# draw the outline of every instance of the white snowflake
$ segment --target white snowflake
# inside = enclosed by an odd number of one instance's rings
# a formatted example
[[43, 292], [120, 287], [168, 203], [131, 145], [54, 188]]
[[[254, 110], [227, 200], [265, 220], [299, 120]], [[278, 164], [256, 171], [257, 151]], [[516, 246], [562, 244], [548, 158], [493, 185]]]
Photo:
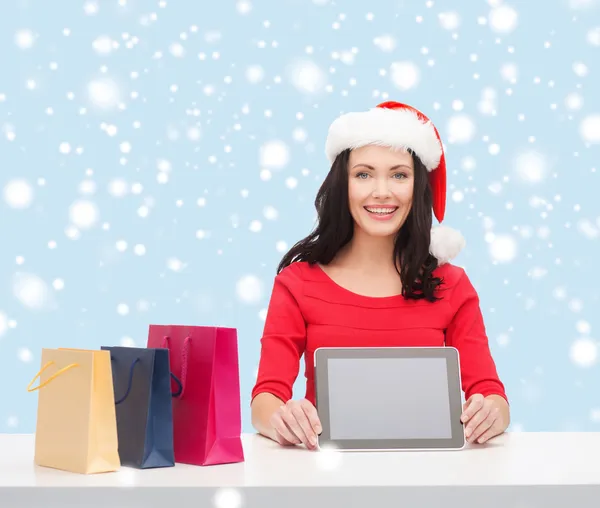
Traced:
[[584, 140], [590, 143], [600, 143], [600, 114], [589, 114], [581, 121], [580, 128], [580, 134]]
[[576, 111], [581, 109], [583, 105], [584, 101], [582, 95], [576, 92], [572, 92], [567, 95], [565, 99], [565, 104], [567, 108], [572, 111]]
[[124, 303], [121, 303], [117, 305], [117, 313], [122, 316], [125, 316], [129, 314], [129, 307], [128, 305]]
[[441, 26], [445, 29], [450, 31], [454, 31], [459, 27], [460, 23], [460, 15], [456, 12], [443, 12], [438, 14], [438, 18]]
[[0, 337], [1, 337], [5, 334], [8, 329], [8, 318], [5, 313], [0, 311]]
[[536, 151], [529, 151], [519, 154], [516, 158], [515, 163], [515, 167], [517, 174], [521, 180], [530, 183], [539, 183], [544, 179], [547, 173], [547, 162], [544, 155]]
[[29, 182], [23, 179], [13, 179], [6, 184], [4, 188], [3, 194], [6, 204], [12, 208], [19, 209], [24, 209], [31, 206], [34, 196], [34, 192], [32, 187]]
[[591, 326], [589, 322], [584, 320], [578, 320], [576, 323], [576, 329], [579, 334], [586, 335], [591, 333]]
[[591, 29], [587, 32], [586, 39], [589, 44], [593, 46], [600, 46], [600, 26]]
[[246, 275], [241, 277], [236, 284], [236, 295], [241, 302], [248, 304], [255, 304], [260, 302], [263, 297], [263, 283], [256, 275]]
[[490, 255], [493, 261], [503, 263], [512, 262], [515, 258], [517, 254], [517, 244], [515, 239], [510, 235], [494, 235], [494, 236], [490, 243], [489, 248]]
[[23, 29], [18, 31], [15, 35], [15, 44], [21, 49], [30, 49], [34, 45], [35, 41], [35, 36], [31, 30]]
[[97, 14], [99, 11], [99, 6], [97, 1], [95, 1], [89, 0], [91, 1], [86, 1], [83, 8], [86, 15], [91, 16]]
[[279, 217], [279, 213], [275, 207], [271, 206], [267, 206], [263, 208], [263, 213], [264, 217], [268, 220], [275, 220]]
[[588, 368], [596, 364], [598, 355], [598, 344], [593, 340], [589, 338], [579, 338], [572, 342], [569, 353], [571, 361], [576, 365], [583, 368]]
[[389, 53], [395, 50], [397, 46], [397, 40], [393, 35], [389, 34], [386, 34], [375, 37], [373, 41], [374, 45], [384, 52]]
[[255, 84], [261, 82], [264, 78], [265, 72], [262, 66], [258, 65], [250, 65], [246, 70], [246, 78], [250, 83]]
[[503, 78], [507, 81], [513, 84], [517, 83], [518, 75], [518, 66], [514, 63], [507, 63], [502, 65], [500, 73]]
[[469, 142], [473, 139], [476, 132], [476, 126], [474, 121], [468, 114], [458, 114], [450, 117], [446, 126], [448, 143], [455, 143], [460, 144]]
[[419, 68], [413, 61], [400, 61], [391, 63], [391, 78], [392, 82], [399, 90], [404, 91], [414, 88], [419, 84], [421, 77], [421, 73]]
[[290, 162], [290, 152], [287, 144], [279, 140], [274, 140], [266, 143], [261, 147], [260, 154], [260, 165], [264, 168], [274, 170], [279, 170], [285, 167]]
[[21, 304], [30, 309], [35, 310], [39, 310], [48, 307], [51, 301], [50, 292], [49, 287], [43, 279], [37, 275], [30, 273], [25, 273], [19, 272], [14, 275], [13, 280], [13, 294]]
[[19, 348], [17, 352], [17, 355], [20, 361], [24, 363], [30, 363], [33, 359], [33, 355], [32, 351], [28, 348], [22, 347], [24, 348]]
[[252, 3], [248, 0], [238, 0], [236, 3], [236, 8], [239, 14], [245, 15], [249, 13], [252, 9]]
[[111, 195], [115, 197], [119, 197], [119, 198], [123, 197], [127, 194], [129, 189], [126, 181], [122, 178], [115, 178], [109, 182], [108, 190]]
[[72, 224], [81, 229], [88, 229], [95, 225], [99, 219], [99, 210], [97, 206], [94, 202], [86, 200], [76, 200], [69, 208], [69, 218]]
[[290, 76], [291, 82], [298, 91], [308, 94], [313, 94], [322, 91], [327, 83], [326, 75], [316, 63], [310, 60], [300, 60], [291, 64], [288, 72]]
[[107, 109], [116, 107], [120, 100], [120, 88], [114, 80], [107, 78], [93, 80], [89, 83], [87, 88], [88, 96], [93, 105], [100, 108]]
[[514, 31], [518, 22], [518, 15], [514, 8], [508, 5], [502, 4], [491, 9], [489, 16], [489, 24], [493, 31], [500, 33], [508, 33]]
[[100, 55], [109, 55], [113, 50], [119, 47], [118, 41], [113, 41], [110, 37], [105, 35], [106, 36], [99, 36], [92, 42], [92, 46], [96, 53]]

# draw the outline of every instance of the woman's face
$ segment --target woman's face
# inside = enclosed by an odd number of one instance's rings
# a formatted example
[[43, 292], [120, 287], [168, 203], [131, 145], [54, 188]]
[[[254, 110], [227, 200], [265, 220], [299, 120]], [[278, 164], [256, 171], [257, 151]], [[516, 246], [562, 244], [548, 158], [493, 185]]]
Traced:
[[348, 168], [348, 186], [350, 211], [356, 226], [362, 229], [366, 234], [374, 236], [386, 236], [395, 235], [404, 223], [411, 209], [414, 183], [414, 171], [412, 158], [409, 152], [393, 150], [388, 147], [370, 145], [355, 149], [350, 152]]

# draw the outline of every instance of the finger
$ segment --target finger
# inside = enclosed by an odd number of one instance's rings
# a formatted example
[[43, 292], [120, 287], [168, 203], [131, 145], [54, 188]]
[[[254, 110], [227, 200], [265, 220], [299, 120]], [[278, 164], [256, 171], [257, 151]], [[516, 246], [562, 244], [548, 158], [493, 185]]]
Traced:
[[463, 405], [463, 411], [466, 411], [471, 405], [479, 403], [482, 403], [485, 399], [482, 394], [477, 393], [472, 395], [467, 399]]
[[294, 435], [306, 446], [310, 446], [309, 440], [297, 419], [291, 407], [287, 407], [282, 413], [282, 418], [285, 423], [289, 428]]
[[490, 413], [490, 405], [484, 405], [480, 410], [476, 412], [474, 416], [470, 419], [468, 424], [465, 430], [465, 434], [468, 439], [470, 439], [472, 434], [477, 427], [485, 420], [486, 420]]
[[308, 441], [304, 443], [309, 447], [314, 447], [317, 442], [317, 437], [316, 433], [309, 420], [302, 406], [300, 405], [295, 405], [292, 409], [292, 413], [301, 428], [303, 433], [307, 440]]
[[291, 444], [300, 444], [301, 440], [292, 432], [283, 419], [280, 413], [276, 413], [273, 417], [272, 422], [273, 427], [278, 435]]
[[501, 432], [497, 424], [497, 419], [496, 422], [477, 439], [477, 442], [482, 444], [486, 442], [492, 438], [500, 434]]
[[305, 400], [301, 405], [302, 408], [309, 421], [311, 426], [316, 434], [320, 434], [322, 431], [322, 426], [316, 409], [309, 401]]
[[294, 442], [290, 441], [282, 436], [276, 428], [274, 431], [274, 440], [279, 444], [282, 446], [288, 446], [286, 447], [297, 445], [301, 443], [297, 440], [296, 441], [298, 442]]
[[290, 429], [286, 424], [280, 416], [275, 421], [273, 425], [276, 435], [279, 439], [280, 444], [284, 444], [288, 443], [291, 445], [297, 445], [301, 443], [301, 441]]
[[480, 423], [472, 432], [469, 439], [468, 438], [469, 442], [473, 442], [477, 441], [480, 436], [485, 432], [491, 428], [496, 422], [496, 417], [491, 412], [487, 418]]
[[461, 416], [461, 420], [464, 424], [471, 419], [483, 406], [485, 399], [481, 394], [475, 394], [469, 398], [466, 402], [464, 406], [463, 414]]

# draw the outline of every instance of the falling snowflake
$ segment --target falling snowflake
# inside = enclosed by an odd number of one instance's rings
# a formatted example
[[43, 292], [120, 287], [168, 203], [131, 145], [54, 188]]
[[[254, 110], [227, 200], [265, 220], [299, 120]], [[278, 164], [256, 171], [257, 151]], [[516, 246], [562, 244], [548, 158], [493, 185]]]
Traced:
[[514, 31], [517, 25], [518, 19], [518, 14], [510, 5], [500, 5], [491, 9], [489, 16], [489, 24], [493, 31], [500, 33], [508, 33]]
[[266, 143], [261, 147], [260, 154], [260, 163], [262, 167], [272, 169], [279, 170], [285, 167], [289, 163], [290, 157], [290, 152], [288, 147], [283, 141], [275, 140]]
[[391, 78], [392, 82], [399, 90], [404, 91], [414, 88], [419, 84], [421, 77], [421, 73], [419, 68], [414, 62], [408, 61], [392, 62], [391, 69]]
[[98, 79], [90, 82], [87, 88], [88, 96], [92, 104], [97, 107], [105, 109], [117, 107], [116, 106], [120, 100], [120, 91], [119, 87], [115, 81], [110, 79]]
[[5, 185], [3, 194], [6, 204], [12, 208], [19, 209], [27, 208], [31, 206], [34, 196], [34, 192], [30, 183], [22, 179], [12, 179]]
[[8, 319], [5, 313], [1, 312], [0, 313], [0, 337], [1, 337], [5, 334], [8, 329]]
[[489, 250], [492, 260], [501, 263], [511, 262], [515, 259], [517, 252], [517, 244], [514, 238], [509, 235], [496, 235], [490, 243]]
[[303, 60], [292, 63], [288, 72], [290, 76], [291, 82], [298, 91], [309, 94], [316, 93], [322, 91], [327, 83], [326, 75], [322, 70], [315, 62], [308, 60]]
[[448, 143], [467, 143], [472, 140], [476, 132], [476, 128], [474, 120], [469, 115], [463, 114], [453, 115], [448, 121], [447, 128]]
[[572, 362], [576, 365], [583, 368], [588, 368], [596, 364], [598, 355], [598, 344], [593, 340], [589, 338], [580, 338], [571, 343], [569, 355]]
[[48, 307], [51, 302], [50, 289], [44, 280], [36, 274], [28, 273], [16, 273], [13, 278], [13, 293], [17, 300], [24, 306], [33, 310], [40, 310]]
[[263, 285], [260, 279], [254, 275], [246, 275], [239, 279], [236, 285], [236, 293], [239, 300], [247, 304], [255, 304], [261, 301], [263, 297]]
[[97, 205], [91, 201], [83, 200], [76, 200], [69, 208], [69, 218], [72, 224], [73, 224], [80, 229], [88, 229], [95, 225], [99, 219], [99, 211]]

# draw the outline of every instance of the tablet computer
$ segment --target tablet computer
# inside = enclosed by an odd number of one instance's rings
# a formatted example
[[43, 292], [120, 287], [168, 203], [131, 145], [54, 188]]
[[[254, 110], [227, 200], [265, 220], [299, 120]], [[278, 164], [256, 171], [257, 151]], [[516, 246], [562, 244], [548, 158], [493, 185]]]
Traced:
[[317, 348], [314, 355], [316, 406], [322, 425], [322, 432], [319, 437], [319, 447], [327, 446], [341, 450], [458, 450], [465, 447], [464, 426], [460, 419], [462, 412], [462, 397], [458, 349], [451, 347], [419, 347], [343, 348]]

